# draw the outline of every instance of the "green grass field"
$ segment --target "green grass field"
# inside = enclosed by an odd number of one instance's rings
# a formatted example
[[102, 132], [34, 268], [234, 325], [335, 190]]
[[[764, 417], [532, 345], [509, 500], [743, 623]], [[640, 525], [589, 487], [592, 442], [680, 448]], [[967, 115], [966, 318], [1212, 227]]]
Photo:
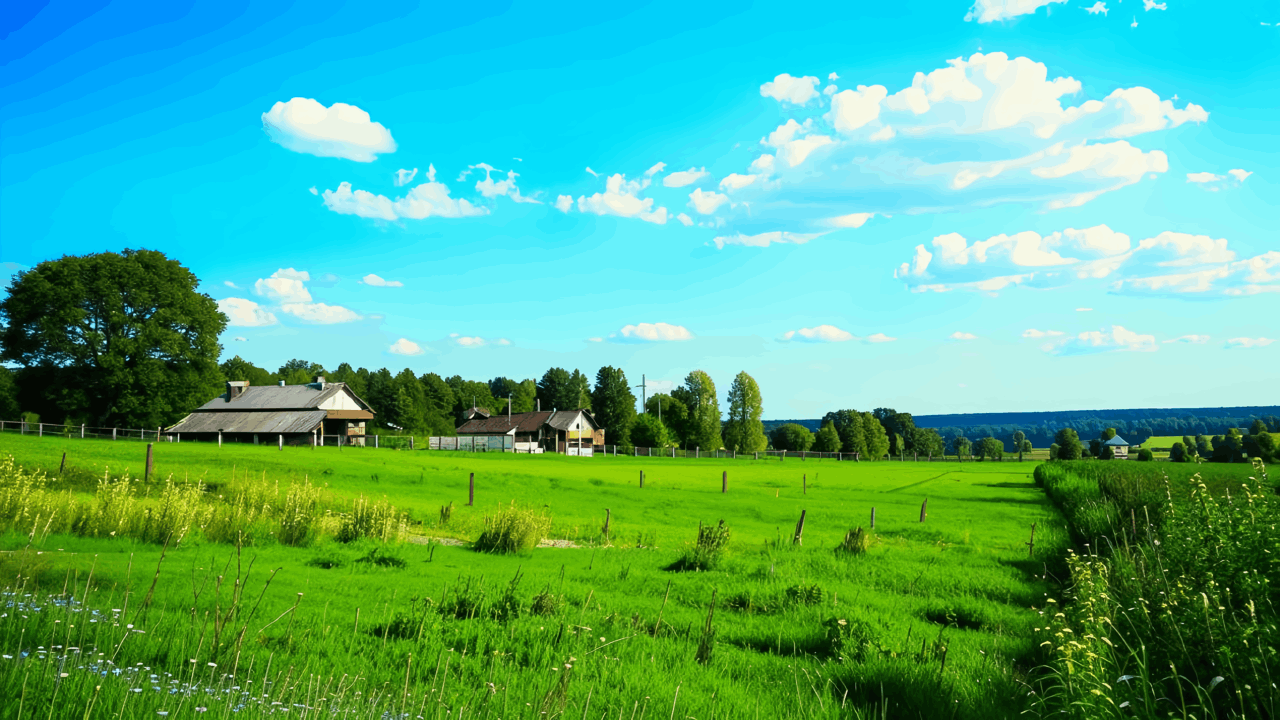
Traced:
[[[56, 693], [76, 717], [207, 713], [266, 712], [295, 704], [368, 717], [827, 717], [1011, 717], [1026, 707], [1026, 679], [1036, 659], [1032, 628], [1047, 588], [1044, 563], [1028, 559], [1029, 527], [1036, 522], [1036, 556], [1060, 555], [1067, 541], [1062, 518], [1031, 481], [1034, 463], [880, 463], [560, 457], [208, 445], [156, 444], [156, 475], [206, 483], [214, 494], [231, 492], [249, 478], [326, 484], [327, 502], [339, 509], [358, 496], [384, 498], [409, 515], [416, 541], [383, 549], [368, 540], [345, 545], [326, 538], [301, 549], [267, 542], [243, 548], [207, 542], [197, 532], [172, 549], [118, 539], [52, 535], [28, 548], [31, 529], [9, 519], [0, 566], [7, 592], [73, 594], [105, 621], [88, 625], [72, 606], [0, 617], [0, 654], [74, 659], [0, 662], [0, 695], [46, 713]], [[55, 471], [67, 452], [66, 485], [89, 496], [93, 476], [141, 473], [145, 449], [139, 443], [0, 436], [0, 455]], [[577, 548], [543, 548], [512, 557], [479, 553], [463, 545], [417, 544], [424, 538], [475, 539], [488, 515], [513, 502], [551, 515], [550, 538], [570, 540]], [[732, 529], [728, 554], [717, 570], [673, 572], [703, 523], [723, 521]], [[866, 554], [840, 557], [832, 550], [854, 526], [867, 527], [874, 506], [877, 524]], [[806, 512], [802, 546], [789, 543], [801, 510]], [[468, 474], [475, 473], [476, 507], [466, 507]], [[440, 507], [454, 504], [452, 521], [439, 528]], [[17, 705], [0, 702], [0, 717], [18, 717]], [[612, 517], [609, 538], [600, 532], [607, 509]], [[113, 667], [83, 661], [96, 652]]]

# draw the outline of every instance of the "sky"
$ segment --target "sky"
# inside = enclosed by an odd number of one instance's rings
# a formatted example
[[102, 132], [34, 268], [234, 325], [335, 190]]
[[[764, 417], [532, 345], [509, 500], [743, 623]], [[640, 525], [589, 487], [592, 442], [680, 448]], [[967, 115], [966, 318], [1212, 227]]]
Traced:
[[766, 419], [817, 417], [833, 409], [889, 406], [918, 414], [1138, 407], [1234, 406], [1274, 403], [1280, 364], [1280, 13], [1274, 2], [943, 0], [937, 2], [719, 5], [708, 3], [591, 4], [409, 3], [26, 3], [0, 17], [0, 269], [4, 277], [57, 257], [136, 248], [158, 249], [191, 269], [230, 320], [222, 348], [270, 370], [291, 359], [476, 378], [539, 377], [549, 367], [618, 367], [650, 393], [671, 390], [693, 368], [709, 372], [723, 399], [739, 370], [760, 383]]

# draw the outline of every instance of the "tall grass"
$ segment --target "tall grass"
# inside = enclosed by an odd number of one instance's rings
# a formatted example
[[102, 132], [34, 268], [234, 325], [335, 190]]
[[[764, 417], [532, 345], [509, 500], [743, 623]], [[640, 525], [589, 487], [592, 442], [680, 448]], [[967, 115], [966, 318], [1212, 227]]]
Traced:
[[1249, 480], [1216, 495], [1198, 473], [1177, 484], [1162, 476], [1158, 486], [1150, 469], [1120, 465], [1103, 473], [1080, 471], [1078, 464], [1040, 466], [1035, 476], [1066, 513], [1078, 538], [1091, 540], [1083, 552], [1068, 554], [1069, 581], [1061, 602], [1049, 599], [1041, 611], [1043, 625], [1038, 630], [1049, 670], [1039, 690], [1037, 709], [1044, 713], [1082, 718], [1137, 717], [1255, 718], [1280, 716], [1280, 552], [1280, 503], [1260, 462]]

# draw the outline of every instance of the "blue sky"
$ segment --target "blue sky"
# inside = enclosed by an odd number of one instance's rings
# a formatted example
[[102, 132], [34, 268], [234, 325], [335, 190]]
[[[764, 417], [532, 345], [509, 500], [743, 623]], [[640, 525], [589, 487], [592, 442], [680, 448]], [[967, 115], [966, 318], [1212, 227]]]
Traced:
[[814, 417], [834, 408], [887, 406], [922, 413], [1271, 403], [1280, 360], [1280, 119], [1280, 13], [1274, 3], [965, 1], [923, 3], [720, 6], [701, 4], [416, 6], [412, 4], [47, 3], [5, 18], [0, 116], [0, 260], [7, 274], [57, 256], [138, 247], [162, 250], [191, 268], [234, 321], [222, 339], [225, 350], [271, 369], [292, 358], [471, 377], [536, 377], [552, 365], [593, 371], [607, 363], [663, 391], [696, 367], [709, 371], [723, 395], [740, 369], [760, 381], [767, 418]]

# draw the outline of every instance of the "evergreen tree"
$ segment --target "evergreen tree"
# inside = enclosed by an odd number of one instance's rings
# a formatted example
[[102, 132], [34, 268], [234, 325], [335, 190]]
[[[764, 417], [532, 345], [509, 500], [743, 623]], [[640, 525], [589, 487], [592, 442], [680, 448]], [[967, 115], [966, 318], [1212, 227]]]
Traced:
[[590, 380], [587, 375], [576, 369], [572, 375], [570, 381], [574, 389], [572, 406], [563, 409], [575, 410], [580, 409], [593, 410], [592, 401], [592, 390]]
[[765, 437], [761, 420], [762, 412], [762, 399], [758, 384], [747, 372], [740, 372], [735, 378], [728, 395], [729, 406], [728, 417], [723, 429], [724, 443], [727, 448], [737, 452], [748, 453], [763, 450], [768, 444]]
[[576, 409], [579, 398], [579, 388], [573, 384], [573, 379], [569, 372], [561, 368], [553, 367], [548, 370], [537, 384], [536, 399], [543, 411]]
[[1063, 428], [1056, 433], [1055, 438], [1055, 442], [1058, 447], [1056, 459], [1067, 460], [1076, 460], [1081, 459], [1084, 449], [1077, 432], [1071, 428]]
[[[418, 379], [410, 369], [406, 368], [395, 377], [395, 383], [397, 387], [396, 424], [406, 431], [419, 432], [427, 426], [426, 418], [428, 410], [424, 390]], [[401, 402], [402, 394], [407, 404], [402, 407]]]
[[716, 450], [722, 447], [721, 428], [721, 418], [715, 386], [708, 374], [700, 370], [694, 370], [687, 375], [683, 386], [675, 390], [671, 396], [685, 403], [688, 410], [688, 418], [685, 437], [686, 449], [691, 446], [705, 450]]
[[606, 366], [599, 369], [596, 376], [596, 384], [589, 404], [599, 424], [605, 428], [607, 437], [612, 444], [626, 446], [631, 445], [630, 432], [632, 424], [636, 416], [636, 399], [629, 386], [628, 381], [622, 369]]

